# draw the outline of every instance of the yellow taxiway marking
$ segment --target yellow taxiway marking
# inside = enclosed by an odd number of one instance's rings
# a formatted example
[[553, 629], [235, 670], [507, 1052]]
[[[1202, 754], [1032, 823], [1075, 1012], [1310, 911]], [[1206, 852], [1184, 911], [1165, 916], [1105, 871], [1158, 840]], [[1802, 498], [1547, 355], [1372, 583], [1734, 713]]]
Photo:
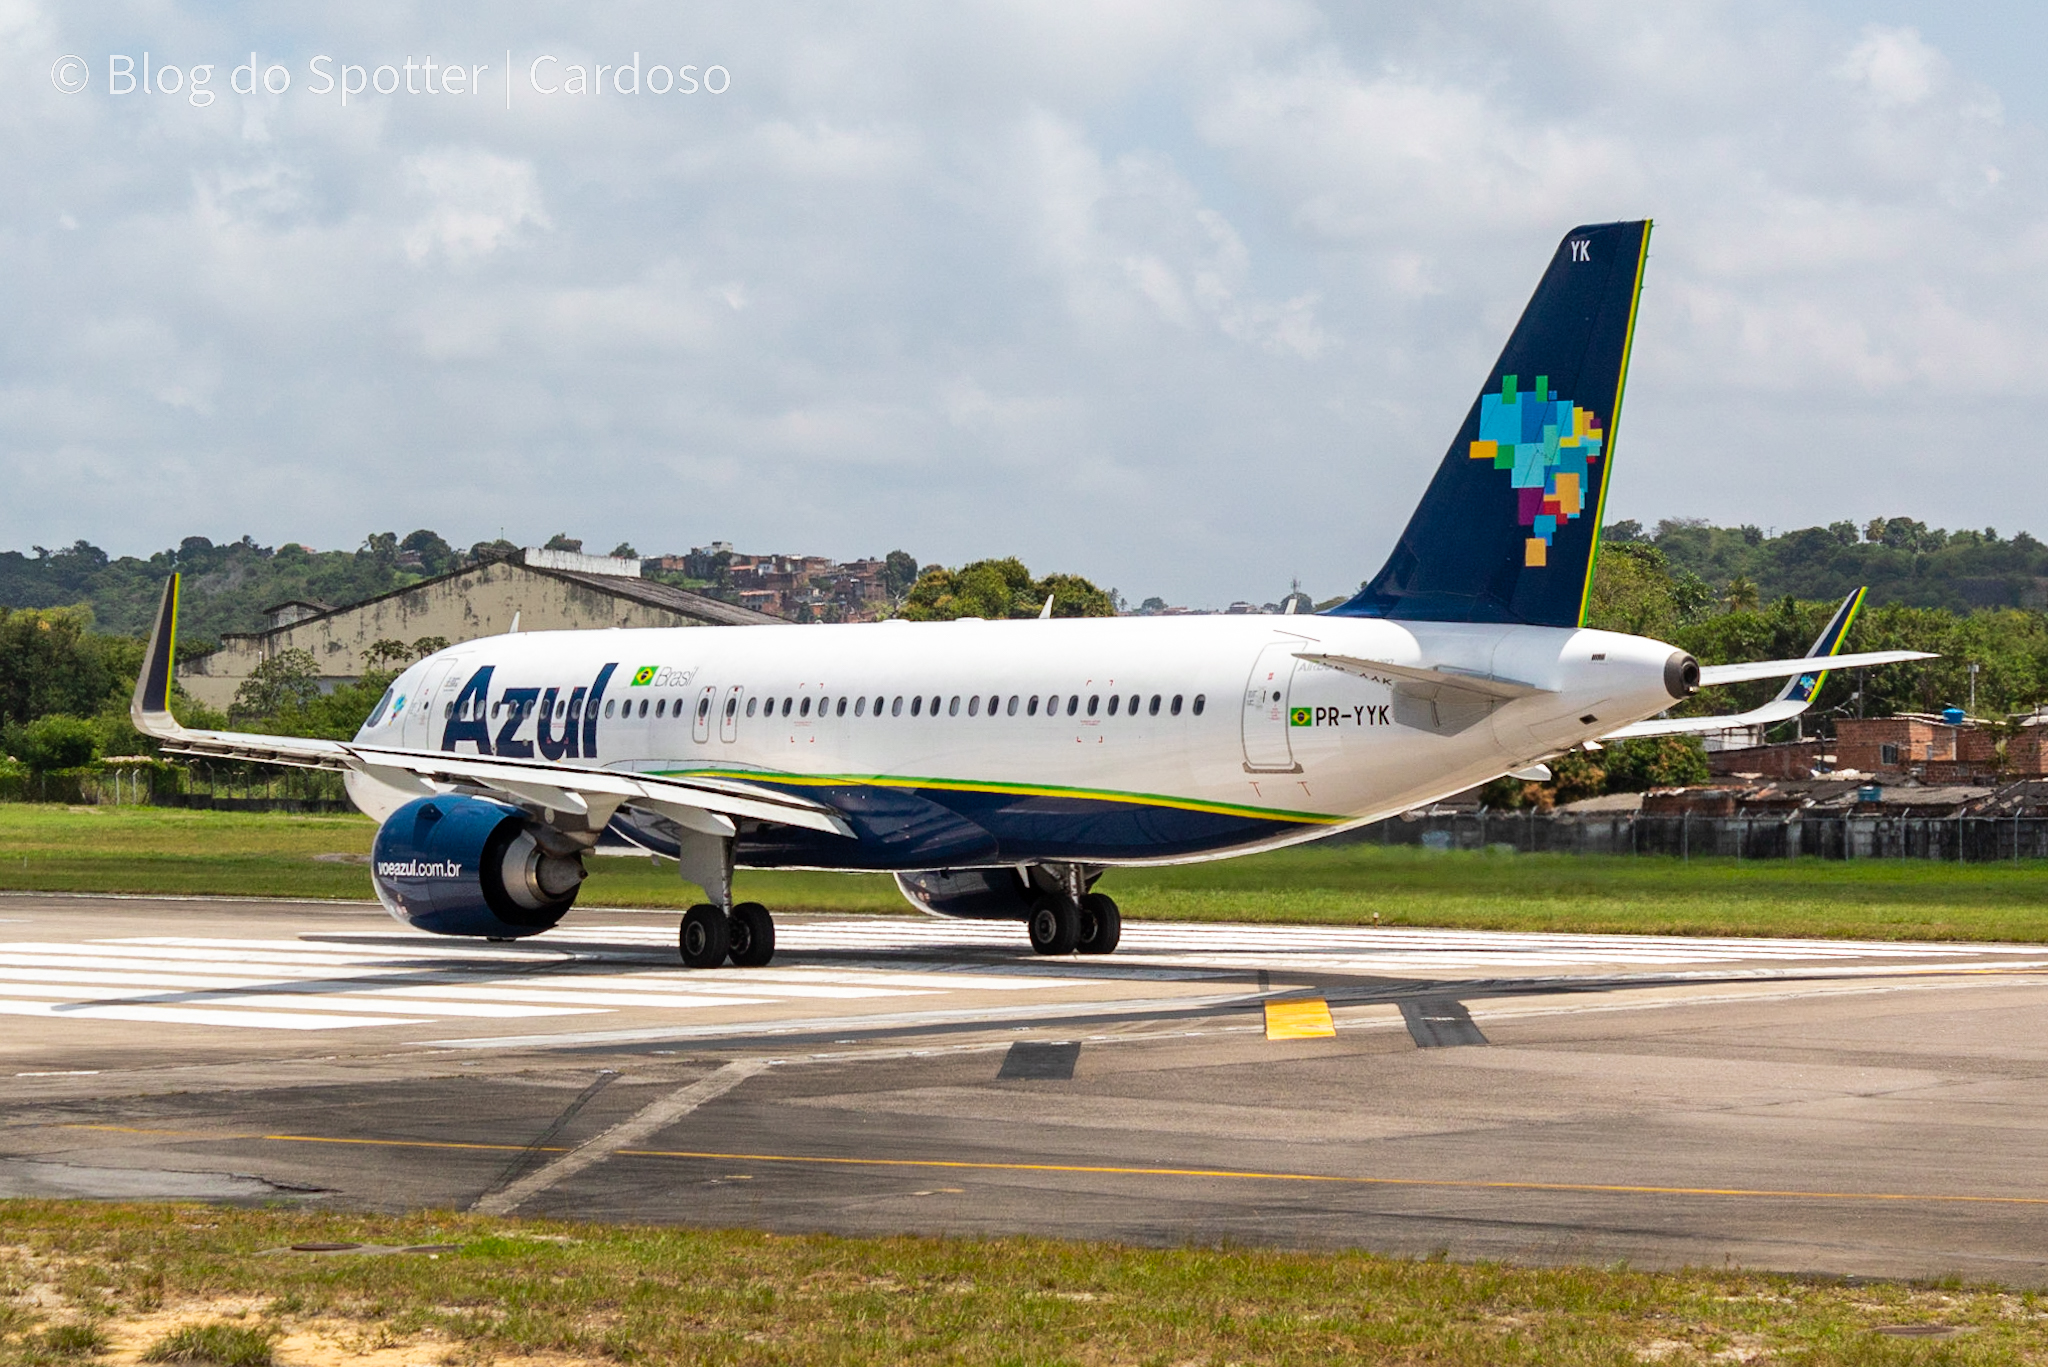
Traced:
[[2048, 1198], [1962, 1194], [1845, 1192], [1488, 1180], [1377, 1177], [1246, 1170], [991, 1162], [987, 1161], [895, 1159], [619, 1149], [615, 1156], [773, 1163], [1178, 1177], [1416, 1188], [1541, 1191], [1572, 1193], [1703, 1196], [1834, 1201], [1957, 1203], [2032, 1206], [2048, 1206]]
[[[2048, 1206], [2048, 1197], [1965, 1194], [1832, 1191], [1434, 1178], [1411, 1178], [1282, 1172], [1241, 1169], [1183, 1168], [927, 1159], [900, 1159], [698, 1151], [619, 1149], [614, 1156], [781, 1164], [1193, 1178], [1364, 1186], [1635, 1195], [1664, 1195], [1795, 1200]], [[214, 1139], [251, 1138], [263, 1141], [405, 1148], [524, 1152], [529, 1145], [317, 1136], [296, 1134], [226, 1135], [105, 1125], [72, 1124], [63, 1128]], [[542, 1146], [534, 1152], [567, 1152], [567, 1146]]]
[[1290, 1000], [1269, 1000], [1264, 1004], [1266, 1036], [1269, 1040], [1334, 1037], [1336, 1032], [1328, 1004], [1322, 997]]

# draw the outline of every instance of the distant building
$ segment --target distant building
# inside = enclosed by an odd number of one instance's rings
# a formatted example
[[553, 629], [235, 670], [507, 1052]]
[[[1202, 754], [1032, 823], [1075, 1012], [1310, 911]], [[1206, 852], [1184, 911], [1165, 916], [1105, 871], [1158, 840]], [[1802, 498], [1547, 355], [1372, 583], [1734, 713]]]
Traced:
[[378, 642], [395, 641], [408, 646], [437, 638], [450, 644], [509, 631], [516, 615], [521, 631], [775, 623], [779, 618], [640, 577], [640, 562], [530, 547], [509, 559], [482, 562], [354, 604], [336, 607], [306, 602], [283, 603], [266, 610], [267, 626], [262, 632], [223, 635], [219, 651], [178, 661], [177, 679], [197, 701], [224, 710], [256, 665], [286, 649], [306, 649], [318, 663], [324, 689], [355, 680], [374, 665], [367, 652]]

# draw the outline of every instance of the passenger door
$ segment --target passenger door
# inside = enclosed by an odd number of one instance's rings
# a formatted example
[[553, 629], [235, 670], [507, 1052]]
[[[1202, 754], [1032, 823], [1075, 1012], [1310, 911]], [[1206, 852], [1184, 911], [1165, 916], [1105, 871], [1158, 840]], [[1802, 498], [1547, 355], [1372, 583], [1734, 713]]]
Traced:
[[1291, 639], [1270, 643], [1262, 648], [1246, 682], [1242, 712], [1242, 739], [1245, 769], [1249, 772], [1301, 772], [1292, 754], [1289, 730], [1288, 696], [1297, 661], [1293, 653], [1302, 648], [1301, 641]]

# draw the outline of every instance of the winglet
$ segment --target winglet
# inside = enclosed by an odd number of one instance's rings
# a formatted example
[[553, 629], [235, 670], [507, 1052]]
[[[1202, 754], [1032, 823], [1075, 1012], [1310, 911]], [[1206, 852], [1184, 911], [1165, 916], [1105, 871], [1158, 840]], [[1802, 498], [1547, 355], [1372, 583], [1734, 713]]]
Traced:
[[140, 733], [161, 739], [172, 738], [182, 731], [168, 709], [172, 683], [180, 575], [173, 573], [166, 582], [157, 618], [147, 646], [131, 703], [131, 721]]
[[[1809, 657], [1819, 658], [1832, 657], [1839, 654], [1867, 593], [1867, 586], [1860, 586], [1846, 597], [1808, 653]], [[1779, 701], [1794, 701], [1804, 705], [1810, 703], [1827, 678], [1827, 670], [1823, 669], [1813, 673], [1799, 675], [1790, 679], [1778, 696]]]

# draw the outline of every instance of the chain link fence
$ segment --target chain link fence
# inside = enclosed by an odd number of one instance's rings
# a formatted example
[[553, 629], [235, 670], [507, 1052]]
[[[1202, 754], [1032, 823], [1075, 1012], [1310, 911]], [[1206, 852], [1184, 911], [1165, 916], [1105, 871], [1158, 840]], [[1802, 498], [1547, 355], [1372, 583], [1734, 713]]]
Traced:
[[1508, 812], [1459, 812], [1381, 821], [1343, 837], [1339, 841], [1471, 850], [1505, 848], [1520, 852], [1752, 859], [1924, 859], [1957, 862], [1985, 862], [2048, 858], [2048, 817], [2024, 816], [1895, 817], [1876, 814], [1705, 816], [1686, 814], [1567, 815]]

